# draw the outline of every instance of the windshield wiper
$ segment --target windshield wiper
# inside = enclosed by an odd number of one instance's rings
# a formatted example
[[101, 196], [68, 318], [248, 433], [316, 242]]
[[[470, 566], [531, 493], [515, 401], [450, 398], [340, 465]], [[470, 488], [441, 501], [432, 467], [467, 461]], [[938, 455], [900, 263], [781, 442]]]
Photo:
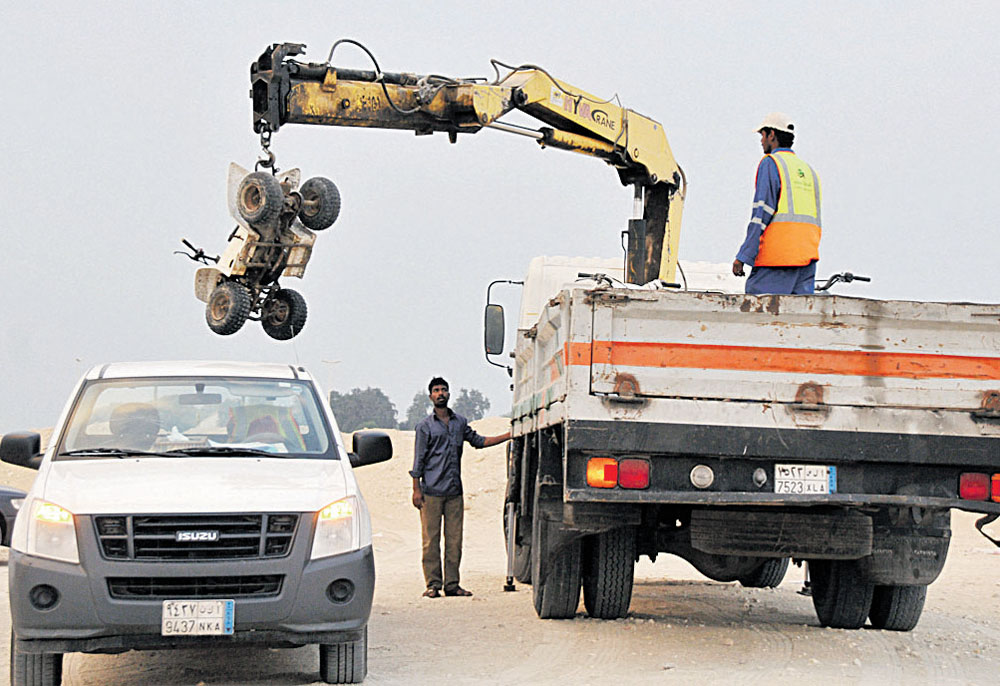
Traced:
[[168, 456], [190, 456], [213, 455], [254, 456], [266, 455], [269, 456], [281, 456], [286, 454], [261, 449], [245, 447], [221, 446], [203, 446], [201, 447], [192, 447], [176, 449], [172, 449], [168, 451]]
[[115, 457], [123, 459], [128, 457], [145, 456], [172, 457], [171, 455], [161, 452], [156, 452], [118, 448], [102, 447], [94, 447], [96, 448], [81, 449], [65, 451], [58, 454], [59, 457], [70, 456], [104, 456]]

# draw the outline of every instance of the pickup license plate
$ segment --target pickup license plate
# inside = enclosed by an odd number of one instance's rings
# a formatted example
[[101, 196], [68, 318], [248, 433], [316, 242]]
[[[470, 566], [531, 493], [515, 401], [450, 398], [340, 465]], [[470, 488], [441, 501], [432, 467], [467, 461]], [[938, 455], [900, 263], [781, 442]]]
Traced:
[[234, 599], [223, 600], [164, 600], [162, 606], [161, 635], [233, 635], [234, 619]]
[[837, 492], [837, 475], [835, 466], [780, 464], [775, 464], [775, 483], [774, 492], [780, 494], [829, 494]]

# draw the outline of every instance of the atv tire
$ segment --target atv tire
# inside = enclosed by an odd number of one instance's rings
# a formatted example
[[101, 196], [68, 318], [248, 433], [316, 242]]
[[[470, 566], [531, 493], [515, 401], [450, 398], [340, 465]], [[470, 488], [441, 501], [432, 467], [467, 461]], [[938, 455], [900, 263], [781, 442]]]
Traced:
[[303, 329], [307, 316], [307, 307], [304, 298], [297, 291], [289, 289], [281, 289], [264, 303], [261, 315], [261, 324], [266, 334], [275, 340], [288, 340], [296, 336]]
[[206, 320], [210, 329], [218, 335], [230, 335], [237, 332], [243, 325], [249, 316], [252, 305], [252, 297], [248, 288], [239, 283], [231, 281], [221, 281], [210, 294], [206, 309]]

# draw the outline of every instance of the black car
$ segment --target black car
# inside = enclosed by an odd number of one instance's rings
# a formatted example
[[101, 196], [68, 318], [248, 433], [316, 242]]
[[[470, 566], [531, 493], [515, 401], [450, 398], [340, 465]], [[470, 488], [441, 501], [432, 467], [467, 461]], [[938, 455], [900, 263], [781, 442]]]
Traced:
[[0, 529], [0, 543], [4, 546], [9, 546], [11, 534], [16, 516], [19, 508], [22, 503], [26, 493], [21, 490], [7, 486], [0, 486]]

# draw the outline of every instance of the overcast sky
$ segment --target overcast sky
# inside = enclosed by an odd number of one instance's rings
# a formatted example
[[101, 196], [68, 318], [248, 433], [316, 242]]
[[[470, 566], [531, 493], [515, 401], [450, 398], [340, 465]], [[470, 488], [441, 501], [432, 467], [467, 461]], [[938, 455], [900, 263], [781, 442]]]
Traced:
[[[226, 171], [230, 160], [251, 168], [260, 148], [251, 127], [248, 67], [272, 42], [307, 43], [306, 61], [323, 62], [334, 40], [349, 36], [370, 47], [384, 70], [492, 77], [489, 59], [542, 65], [559, 78], [599, 96], [619, 95], [623, 104], [661, 122], [690, 183], [680, 247], [681, 259], [731, 262], [745, 234], [760, 148], [753, 129], [767, 111], [783, 110], [797, 121], [796, 151], [820, 172], [824, 193], [820, 276], [847, 269], [874, 279], [839, 292], [879, 298], [1000, 302], [1000, 241], [996, 224], [1000, 106], [996, 37], [1000, 34], [1000, 5], [994, 2], [574, 3], [186, 2], [10, 2], [2, 12], [0, 55], [4, 75], [0, 114], [0, 272], [4, 276], [0, 328], [0, 432], [53, 425], [73, 382], [92, 364], [131, 359], [234, 359], [297, 362], [308, 366], [326, 388], [382, 387], [402, 414], [433, 374], [485, 392], [499, 413], [510, 408], [506, 374], [483, 361], [481, 321], [486, 285], [491, 279], [521, 278], [531, 257], [542, 254], [617, 257], [632, 199], [611, 168], [595, 159], [537, 147], [531, 140], [488, 130], [449, 145], [444, 134], [417, 138], [408, 132], [286, 126], [273, 138], [279, 166], [333, 178], [343, 194], [343, 212], [334, 227], [320, 234], [304, 280], [285, 280], [306, 296], [310, 315], [303, 333], [291, 342], [273, 342], [253, 321], [229, 338], [211, 334], [193, 292], [194, 263], [173, 254], [183, 237], [217, 254], [234, 225], [225, 205]], [[370, 68], [362, 52], [346, 47], [333, 60], [340, 67]]]

